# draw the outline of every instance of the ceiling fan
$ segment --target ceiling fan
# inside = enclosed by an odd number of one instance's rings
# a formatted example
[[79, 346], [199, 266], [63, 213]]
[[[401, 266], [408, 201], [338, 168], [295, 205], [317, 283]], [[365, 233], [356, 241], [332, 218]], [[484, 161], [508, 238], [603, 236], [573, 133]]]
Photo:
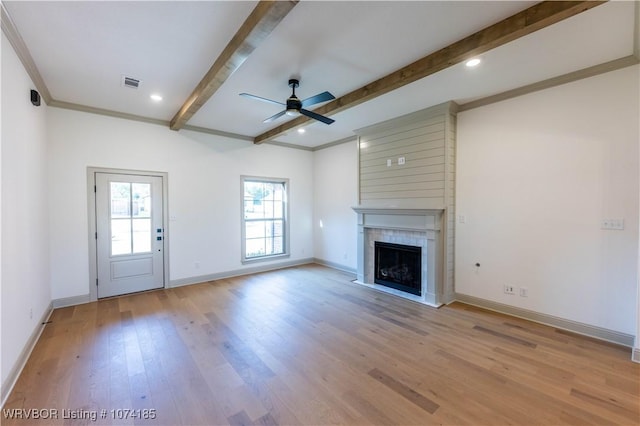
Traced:
[[304, 108], [315, 104], [335, 99], [335, 97], [331, 93], [327, 91], [308, 98], [301, 101], [295, 94], [295, 90], [299, 85], [299, 80], [295, 79], [290, 79], [288, 84], [292, 89], [292, 95], [286, 100], [286, 104], [276, 101], [253, 95], [246, 93], [240, 93], [240, 95], [245, 97], [279, 105], [285, 106], [286, 109], [262, 121], [265, 123], [271, 122], [284, 115], [296, 117], [294, 116], [304, 115], [308, 117], [322, 122], [326, 124], [332, 124], [335, 120], [329, 118], [308, 110]]

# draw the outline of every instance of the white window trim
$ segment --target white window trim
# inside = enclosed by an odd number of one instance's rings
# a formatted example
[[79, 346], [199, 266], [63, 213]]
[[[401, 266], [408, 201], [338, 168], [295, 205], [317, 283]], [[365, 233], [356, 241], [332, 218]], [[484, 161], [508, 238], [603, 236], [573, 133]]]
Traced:
[[[289, 178], [279, 178], [241, 175], [240, 184], [240, 204], [241, 226], [241, 263], [244, 264], [259, 262], [272, 261], [281, 258], [286, 258], [290, 257], [289, 230]], [[244, 214], [244, 195], [245, 181], [255, 181], [273, 183], [284, 183], [285, 188], [284, 213], [284, 238], [283, 242], [284, 248], [284, 253], [280, 254], [268, 255], [258, 257], [246, 258], [246, 224]]]

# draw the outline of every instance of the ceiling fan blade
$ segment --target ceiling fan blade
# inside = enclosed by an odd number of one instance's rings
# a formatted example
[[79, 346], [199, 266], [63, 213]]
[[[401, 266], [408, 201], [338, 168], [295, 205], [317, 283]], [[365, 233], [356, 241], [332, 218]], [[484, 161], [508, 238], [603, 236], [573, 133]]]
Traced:
[[336, 121], [334, 120], [316, 113], [305, 109], [300, 109], [300, 113], [306, 116], [322, 122], [326, 124], [331, 124]]
[[302, 101], [302, 107], [306, 107], [319, 103], [335, 99], [335, 96], [330, 93], [331, 92], [326, 91], [324, 92], [308, 98]]
[[252, 99], [279, 105], [285, 105], [283, 103], [265, 98], [250, 94], [246, 93], [241, 93], [238, 95], [243, 96]]
[[282, 116], [286, 114], [286, 110], [284, 110], [264, 120], [263, 123], [268, 123], [273, 121]]

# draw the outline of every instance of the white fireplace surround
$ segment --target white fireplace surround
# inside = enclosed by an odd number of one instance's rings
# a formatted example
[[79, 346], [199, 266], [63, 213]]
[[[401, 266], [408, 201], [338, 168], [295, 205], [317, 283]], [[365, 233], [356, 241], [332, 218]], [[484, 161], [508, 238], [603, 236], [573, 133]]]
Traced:
[[[388, 293], [428, 305], [437, 307], [442, 305], [442, 276], [440, 264], [441, 252], [441, 226], [443, 210], [386, 208], [352, 207], [358, 216], [357, 275], [356, 283]], [[374, 245], [376, 241], [422, 247], [422, 290], [419, 296], [374, 283]]]

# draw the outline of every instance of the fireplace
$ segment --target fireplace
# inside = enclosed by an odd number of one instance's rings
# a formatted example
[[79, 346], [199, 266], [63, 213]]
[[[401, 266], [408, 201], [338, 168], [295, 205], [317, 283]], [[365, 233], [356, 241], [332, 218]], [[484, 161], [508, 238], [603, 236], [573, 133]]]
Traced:
[[420, 296], [422, 288], [421, 270], [422, 258], [422, 251], [421, 247], [375, 241], [375, 277], [374, 282], [392, 288]]
[[[359, 206], [353, 208], [358, 214], [358, 250], [357, 277], [354, 283], [421, 303], [437, 307], [443, 304], [443, 251], [441, 227], [444, 210], [438, 209], [409, 209], [382, 207], [369, 207]], [[388, 257], [378, 254], [380, 242], [388, 247], [402, 247], [401, 253]], [[379, 267], [380, 260], [395, 264]]]

